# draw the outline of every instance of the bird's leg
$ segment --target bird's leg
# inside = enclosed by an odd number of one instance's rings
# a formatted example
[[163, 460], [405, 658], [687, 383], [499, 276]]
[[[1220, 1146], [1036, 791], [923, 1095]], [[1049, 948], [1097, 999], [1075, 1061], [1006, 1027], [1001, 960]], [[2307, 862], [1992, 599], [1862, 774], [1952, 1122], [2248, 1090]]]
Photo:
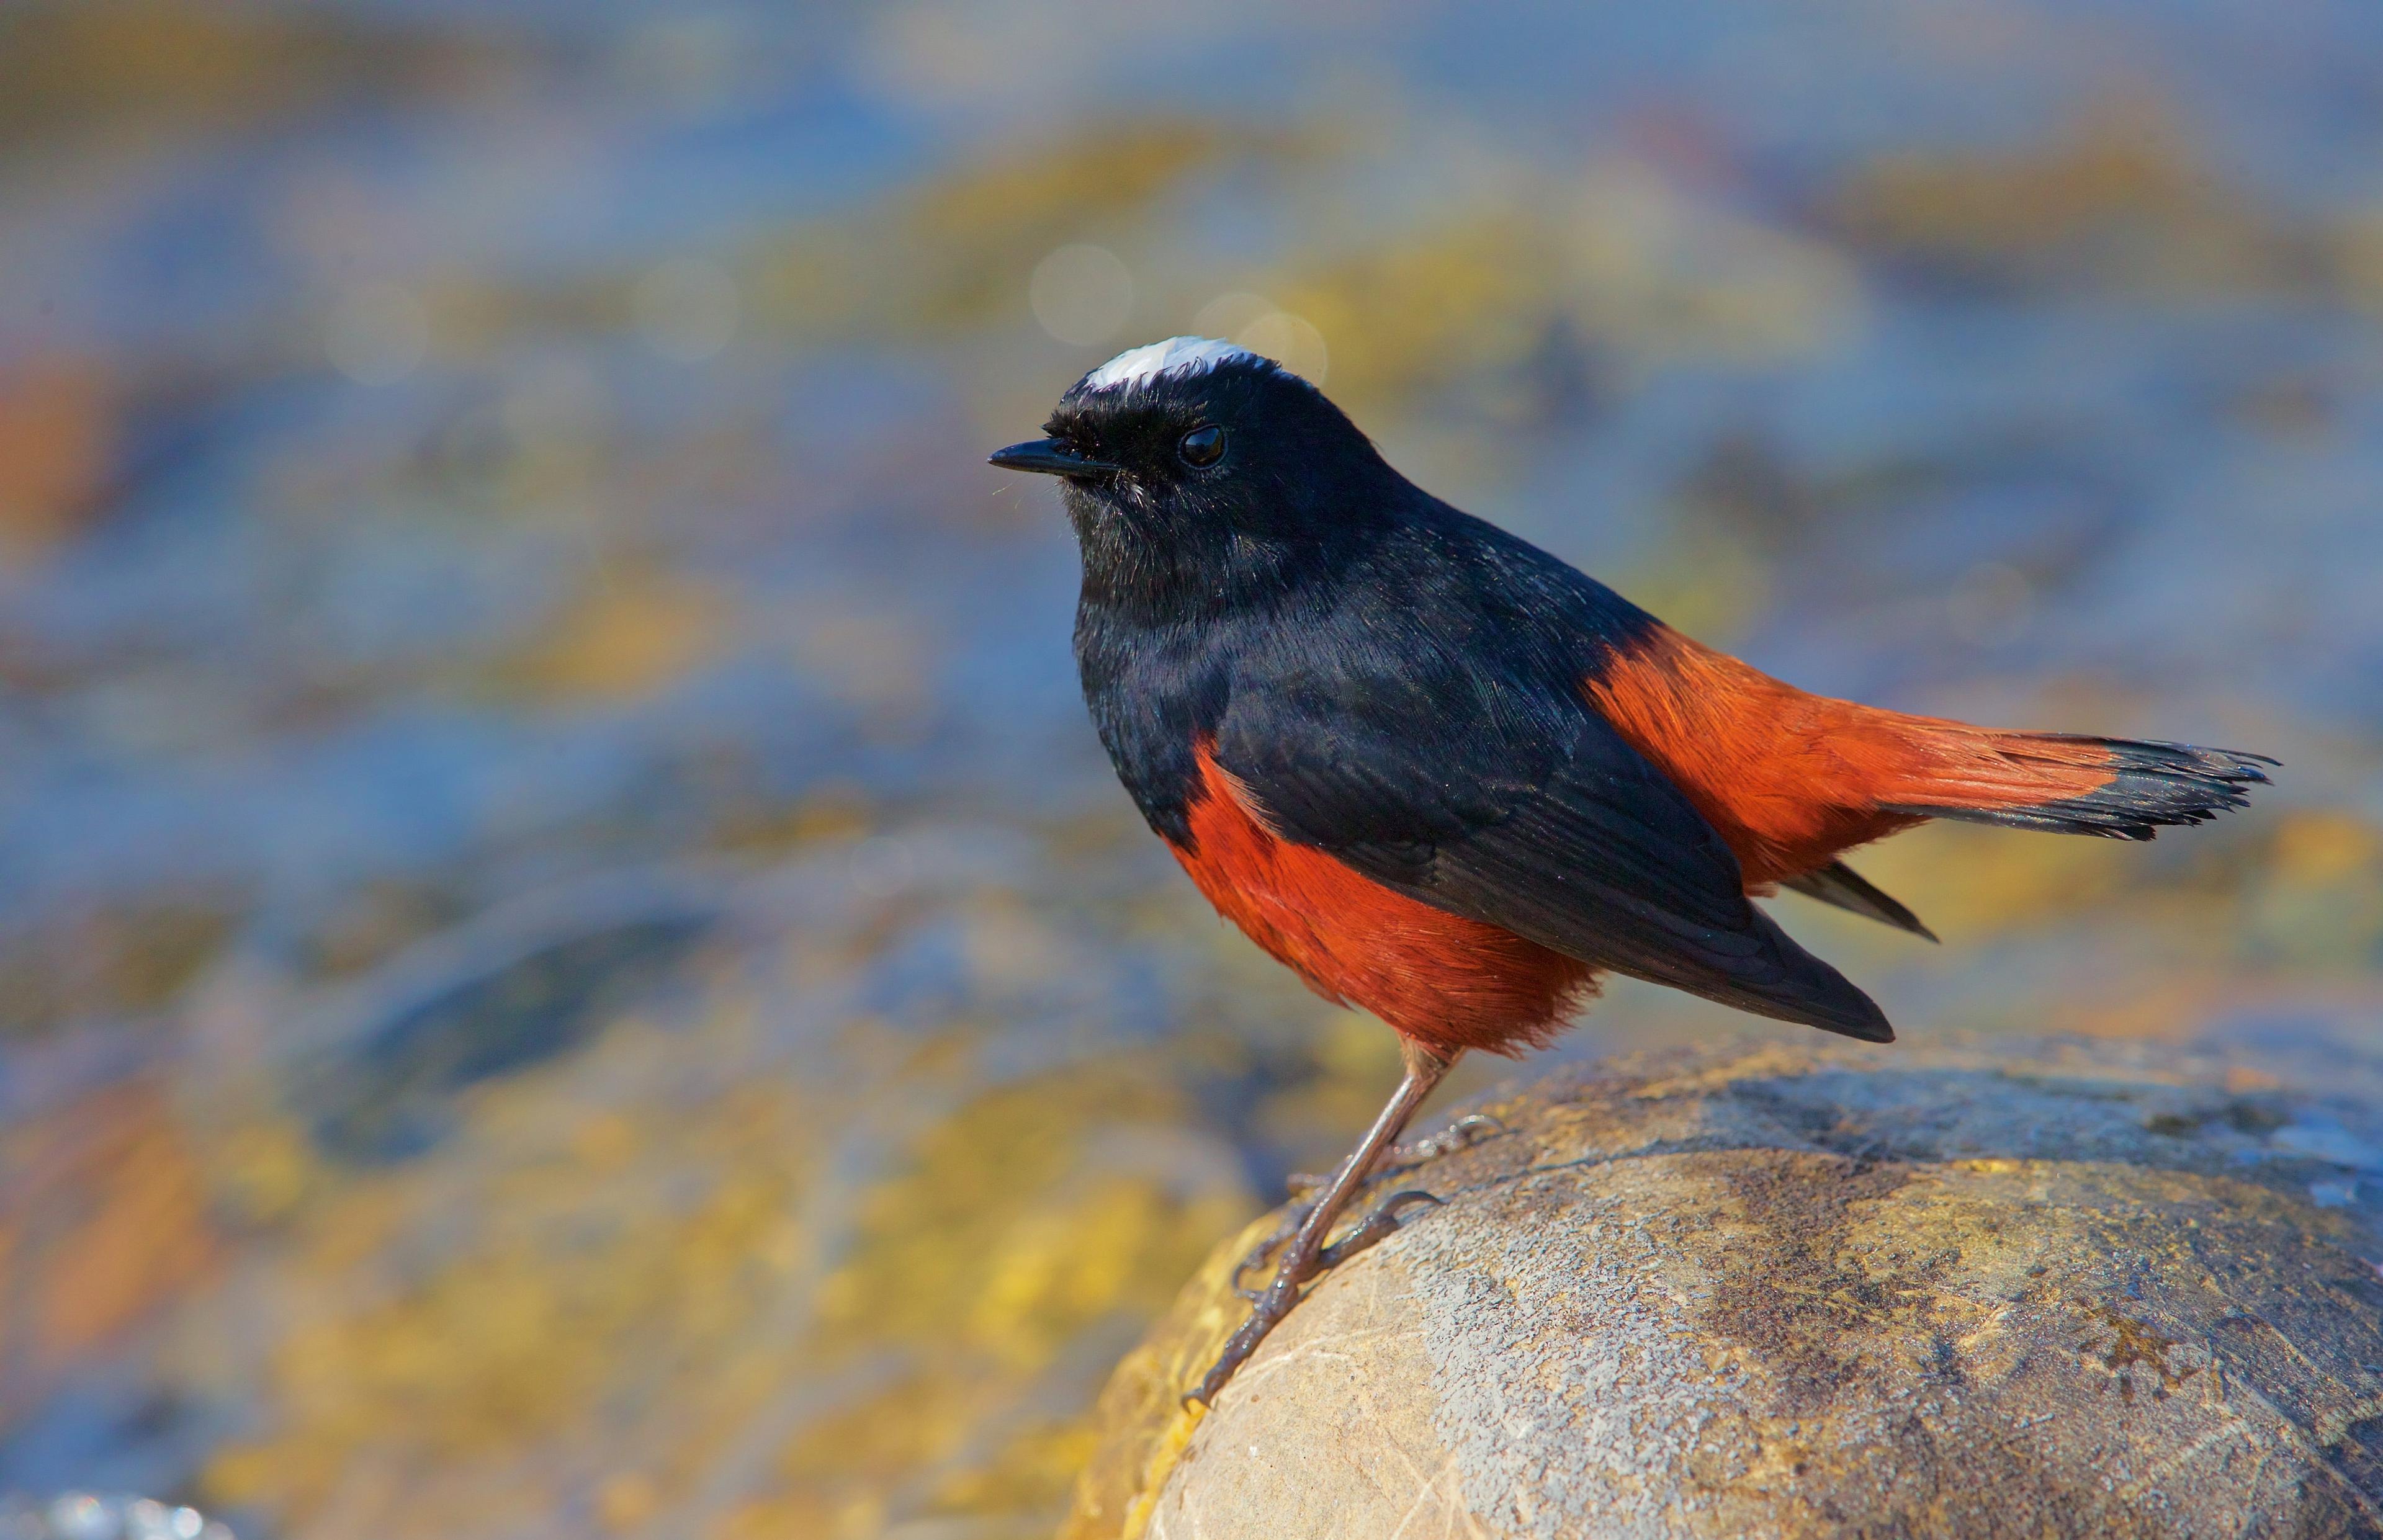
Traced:
[[1269, 1287], [1256, 1299], [1251, 1316], [1233, 1335], [1190, 1399], [1211, 1405], [1228, 1380], [1299, 1300], [1301, 1286], [1334, 1262], [1375, 1242], [1396, 1228], [1396, 1209], [1414, 1200], [1401, 1193], [1377, 1209], [1349, 1238], [1349, 1242], [1328, 1253], [1325, 1242], [1335, 1220], [1372, 1174], [1385, 1153], [1453, 1063], [1401, 1039], [1401, 1048], [1406, 1068], [1401, 1084], [1366, 1134], [1317, 1195], [1300, 1222]]
[[[1467, 1149], [1483, 1139], [1508, 1130], [1502, 1121], [1486, 1113], [1466, 1115], [1434, 1134], [1391, 1145], [1378, 1155], [1374, 1167], [1365, 1179], [1369, 1182], [1414, 1169], [1448, 1154]], [[1243, 1272], [1257, 1265], [1266, 1253], [1289, 1238], [1307, 1211], [1303, 1204], [1290, 1208], [1283, 1225], [1244, 1260]], [[1296, 1195], [1315, 1190], [1329, 1180], [1327, 1176], [1295, 1171], [1285, 1178], [1288, 1193]]]
[[[1246, 1288], [1241, 1286], [1242, 1277], [1263, 1265], [1275, 1250], [1290, 1240], [1306, 1222], [1315, 1210], [1313, 1201], [1287, 1205], [1279, 1221], [1271, 1231], [1253, 1247], [1236, 1265], [1229, 1281], [1235, 1292], [1253, 1304], [1263, 1298], [1265, 1290]], [[1301, 1184], [1301, 1190], [1311, 1190], [1323, 1185], [1322, 1179]]]
[[[1415, 1140], [1395, 1143], [1381, 1150], [1360, 1187], [1410, 1171], [1508, 1129], [1501, 1120], [1488, 1114], [1473, 1114], [1455, 1120], [1445, 1128]], [[1327, 1271], [1395, 1230], [1397, 1211], [1418, 1201], [1435, 1201], [1429, 1193], [1410, 1189], [1383, 1201], [1349, 1237], [1321, 1252], [1320, 1270]], [[1236, 1294], [1255, 1304], [1266, 1291], [1242, 1287], [1241, 1279], [1260, 1267], [1298, 1231], [1314, 1210], [1313, 1201], [1288, 1203], [1275, 1227], [1251, 1248], [1236, 1266], [1229, 1281]], [[1316, 1191], [1332, 1179], [1329, 1174], [1293, 1172], [1285, 1179], [1289, 1194], [1295, 1198]], [[1352, 1244], [1362, 1232], [1371, 1238]]]
[[[1444, 1156], [1469, 1148], [1480, 1140], [1507, 1130], [1505, 1124], [1492, 1115], [1474, 1113], [1433, 1134], [1391, 1145], [1381, 1152], [1364, 1180], [1364, 1185], [1408, 1172]], [[1432, 1201], [1429, 1193], [1410, 1189], [1385, 1201], [1347, 1239], [1327, 1248], [1320, 1261], [1326, 1271], [1395, 1230], [1397, 1210], [1418, 1201]], [[1230, 1276], [1234, 1292], [1254, 1304], [1265, 1291], [1242, 1287], [1241, 1279], [1259, 1267], [1297, 1232], [1314, 1209], [1312, 1201], [1288, 1204], [1278, 1225], [1244, 1255]], [[1310, 1193], [1327, 1185], [1329, 1176], [1293, 1172], [1286, 1181], [1292, 1195]], [[1360, 1232], [1372, 1236], [1361, 1244], [1352, 1244]]]

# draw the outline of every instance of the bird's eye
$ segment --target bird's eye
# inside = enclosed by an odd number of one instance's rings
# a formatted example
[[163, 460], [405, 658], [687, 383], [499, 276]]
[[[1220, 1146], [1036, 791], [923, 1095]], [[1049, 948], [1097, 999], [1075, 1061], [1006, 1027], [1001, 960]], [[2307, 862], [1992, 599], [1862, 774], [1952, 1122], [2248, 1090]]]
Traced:
[[1211, 466], [1222, 458], [1225, 448], [1225, 430], [1214, 425], [1194, 428], [1184, 435], [1179, 443], [1179, 455], [1188, 464], [1197, 469]]

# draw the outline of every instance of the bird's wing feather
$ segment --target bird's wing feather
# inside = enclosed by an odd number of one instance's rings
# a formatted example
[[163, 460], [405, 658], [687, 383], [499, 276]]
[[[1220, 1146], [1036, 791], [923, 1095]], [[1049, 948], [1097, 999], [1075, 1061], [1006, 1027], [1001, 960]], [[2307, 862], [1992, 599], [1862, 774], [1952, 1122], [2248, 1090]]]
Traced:
[[1328, 689], [1266, 689], [1237, 693], [1219, 727], [1216, 754], [1282, 837], [1323, 850], [1371, 880], [1449, 912], [1497, 925], [1595, 966], [1677, 988], [1747, 1011], [1881, 1041], [1893, 1033], [1876, 1004], [1837, 972], [1802, 949], [1745, 897], [1738, 861], [1686, 798], [1597, 713], [1556, 692], [1472, 692], [1463, 709], [1404, 679], [1338, 678]]
[[1808, 873], [1781, 880], [1781, 886], [1819, 901], [1907, 931], [1934, 942], [1940, 939], [1908, 907], [1883, 892], [1842, 861], [1835, 861]]

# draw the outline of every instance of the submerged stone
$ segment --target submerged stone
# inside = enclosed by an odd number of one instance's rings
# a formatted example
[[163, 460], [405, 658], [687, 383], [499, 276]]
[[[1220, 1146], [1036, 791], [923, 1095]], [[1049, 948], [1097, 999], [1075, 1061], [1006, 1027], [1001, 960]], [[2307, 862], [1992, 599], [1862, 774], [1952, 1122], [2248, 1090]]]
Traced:
[[1241, 1312], [1224, 1277], [1248, 1236], [1223, 1247], [1104, 1393], [1105, 1442], [1084, 1477], [1065, 1540], [1205, 1535], [1334, 1536], [2340, 1535], [2383, 1534], [2383, 1172], [2363, 1172], [2377, 1129], [2360, 1107], [2287, 1093], [2264, 1078], [2155, 1044], [2004, 1043], [1979, 1047], [1802, 1044], [1636, 1058], [1542, 1083], [1487, 1107], [1505, 1130], [1401, 1179], [1448, 1201], [1321, 1283], [1204, 1415], [1177, 1403]]

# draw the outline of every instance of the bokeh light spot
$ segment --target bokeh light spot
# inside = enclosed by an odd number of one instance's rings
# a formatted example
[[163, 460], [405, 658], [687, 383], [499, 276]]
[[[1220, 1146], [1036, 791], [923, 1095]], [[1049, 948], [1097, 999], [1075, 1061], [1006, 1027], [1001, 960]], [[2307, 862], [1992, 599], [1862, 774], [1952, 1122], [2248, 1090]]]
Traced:
[[1278, 307], [1263, 296], [1247, 290], [1238, 290], [1221, 294], [1203, 306], [1193, 318], [1192, 328], [1194, 335], [1232, 340], [1254, 323], [1275, 313]]
[[1195, 335], [1229, 340], [1275, 361], [1315, 384], [1323, 384], [1328, 366], [1328, 350], [1320, 330], [1304, 317], [1284, 311], [1261, 294], [1245, 290], [1224, 292], [1202, 306], [1192, 318], [1192, 326]]
[[84, 1540], [115, 1532], [117, 1527], [114, 1515], [110, 1514], [97, 1497], [83, 1493], [71, 1493], [59, 1496], [49, 1507], [50, 1528], [65, 1540]]
[[1093, 345], [1115, 338], [1131, 313], [1135, 291], [1130, 270], [1114, 253], [1094, 244], [1068, 244], [1054, 250], [1036, 265], [1029, 284], [1030, 304], [1039, 323], [1056, 339], [1073, 345]]
[[1320, 385], [1326, 380], [1328, 365], [1328, 351], [1321, 332], [1304, 317], [1277, 310], [1250, 323], [1232, 339], [1241, 345], [1277, 362], [1314, 384]]

